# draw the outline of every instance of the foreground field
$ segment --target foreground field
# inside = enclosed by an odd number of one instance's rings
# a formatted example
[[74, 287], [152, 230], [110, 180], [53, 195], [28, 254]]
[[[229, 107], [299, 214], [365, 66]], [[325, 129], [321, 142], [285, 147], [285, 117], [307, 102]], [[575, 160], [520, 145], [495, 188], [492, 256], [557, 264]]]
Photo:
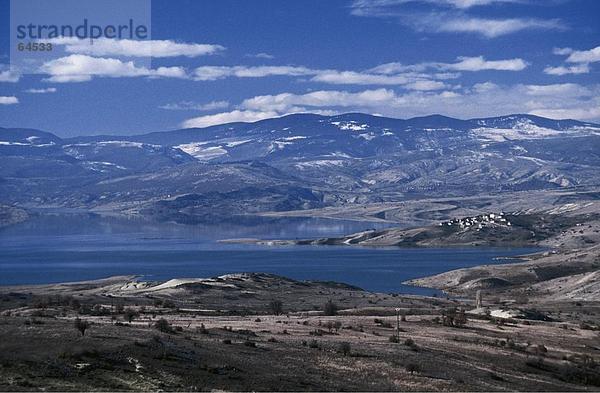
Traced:
[[[363, 391], [484, 390], [514, 390], [595, 391], [600, 386], [599, 341], [600, 302], [554, 302], [551, 310], [541, 311], [528, 304], [496, 304], [496, 299], [483, 299], [487, 312], [473, 312], [472, 301], [370, 293], [344, 284], [296, 281], [265, 274], [239, 274], [212, 279], [172, 280], [165, 283], [143, 282], [126, 277], [72, 284], [5, 288], [1, 289], [0, 346], [0, 390], [187, 390], [359, 390]], [[493, 317], [499, 309], [525, 312], [523, 318]]]

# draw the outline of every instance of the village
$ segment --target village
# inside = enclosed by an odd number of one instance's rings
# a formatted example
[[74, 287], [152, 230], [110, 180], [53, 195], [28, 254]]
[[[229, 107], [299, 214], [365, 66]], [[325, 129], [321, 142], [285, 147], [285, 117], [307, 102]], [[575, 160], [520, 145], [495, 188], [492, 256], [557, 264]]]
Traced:
[[512, 226], [511, 222], [506, 218], [505, 213], [501, 212], [499, 213], [490, 213], [472, 217], [462, 218], [458, 218], [443, 222], [441, 222], [437, 225], [442, 226], [457, 226], [461, 229], [475, 229], [478, 231], [485, 227], [492, 226]]

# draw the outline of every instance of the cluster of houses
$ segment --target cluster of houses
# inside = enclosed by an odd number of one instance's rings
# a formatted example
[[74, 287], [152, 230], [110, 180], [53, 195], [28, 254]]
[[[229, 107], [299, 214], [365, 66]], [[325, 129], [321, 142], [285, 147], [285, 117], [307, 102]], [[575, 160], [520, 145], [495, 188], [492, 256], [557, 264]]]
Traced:
[[475, 229], [478, 231], [483, 228], [487, 226], [512, 226], [511, 222], [505, 217], [504, 213], [490, 213], [472, 217], [453, 219], [449, 221], [439, 223], [438, 226], [455, 226], [461, 229]]

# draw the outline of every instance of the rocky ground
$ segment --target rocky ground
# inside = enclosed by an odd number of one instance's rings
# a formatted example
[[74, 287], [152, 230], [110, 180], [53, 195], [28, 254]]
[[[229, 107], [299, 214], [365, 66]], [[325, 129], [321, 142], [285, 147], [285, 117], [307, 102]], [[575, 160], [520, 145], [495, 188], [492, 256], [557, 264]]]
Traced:
[[143, 282], [129, 276], [89, 282], [40, 286], [4, 287], [0, 289], [0, 391], [45, 390], [139, 390], [331, 391], [349, 390], [358, 391], [492, 391], [509, 390], [532, 391], [597, 391], [600, 384], [600, 301], [579, 302], [554, 300], [545, 311], [520, 299], [484, 297], [484, 306], [493, 313], [500, 309], [522, 311], [522, 315], [494, 317], [491, 313], [476, 313], [472, 301], [372, 293], [343, 284], [316, 282], [300, 282], [266, 274], [238, 274], [209, 279], [173, 280], [166, 282]]

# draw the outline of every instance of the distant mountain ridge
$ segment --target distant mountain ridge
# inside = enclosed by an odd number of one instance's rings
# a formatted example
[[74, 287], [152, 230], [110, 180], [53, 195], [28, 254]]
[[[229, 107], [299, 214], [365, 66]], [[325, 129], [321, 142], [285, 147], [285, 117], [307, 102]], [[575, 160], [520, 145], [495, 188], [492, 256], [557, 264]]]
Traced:
[[485, 126], [493, 128], [513, 128], [517, 119], [527, 120], [538, 126], [562, 131], [577, 127], [588, 127], [600, 129], [600, 124], [579, 121], [570, 119], [560, 120], [554, 120], [527, 114], [516, 114], [497, 117], [463, 120], [435, 114], [427, 116], [402, 119], [370, 115], [361, 113], [349, 113], [332, 116], [328, 116], [306, 113], [300, 113], [250, 123], [240, 122], [228, 123], [201, 128], [193, 128], [154, 132], [130, 136], [102, 135], [65, 138], [66, 142], [79, 142], [116, 140], [124, 140], [163, 144], [173, 142], [165, 141], [164, 137], [169, 136], [176, 142], [184, 142], [199, 136], [198, 131], [211, 135], [217, 132], [234, 129], [251, 129], [265, 126], [269, 127], [288, 126], [292, 124], [322, 122], [327, 119], [334, 121], [372, 122], [381, 127], [392, 127], [407, 130], [413, 128], [450, 128], [458, 130], [468, 130]]
[[475, 195], [479, 193], [589, 186], [600, 185], [600, 125], [572, 120], [553, 120], [531, 115], [511, 115], [489, 118], [462, 120], [439, 115], [434, 115], [403, 120], [355, 113], [331, 116], [297, 114], [250, 123], [231, 123], [199, 129], [186, 129], [129, 136], [99, 136], [63, 138], [42, 131], [23, 129], [0, 129], [0, 202], [8, 203], [89, 207], [108, 205], [119, 207], [135, 205], [141, 210], [161, 213], [167, 217], [173, 213], [191, 215], [203, 214], [210, 209], [231, 212], [301, 209], [359, 203], [394, 201], [410, 196], [429, 195]]

